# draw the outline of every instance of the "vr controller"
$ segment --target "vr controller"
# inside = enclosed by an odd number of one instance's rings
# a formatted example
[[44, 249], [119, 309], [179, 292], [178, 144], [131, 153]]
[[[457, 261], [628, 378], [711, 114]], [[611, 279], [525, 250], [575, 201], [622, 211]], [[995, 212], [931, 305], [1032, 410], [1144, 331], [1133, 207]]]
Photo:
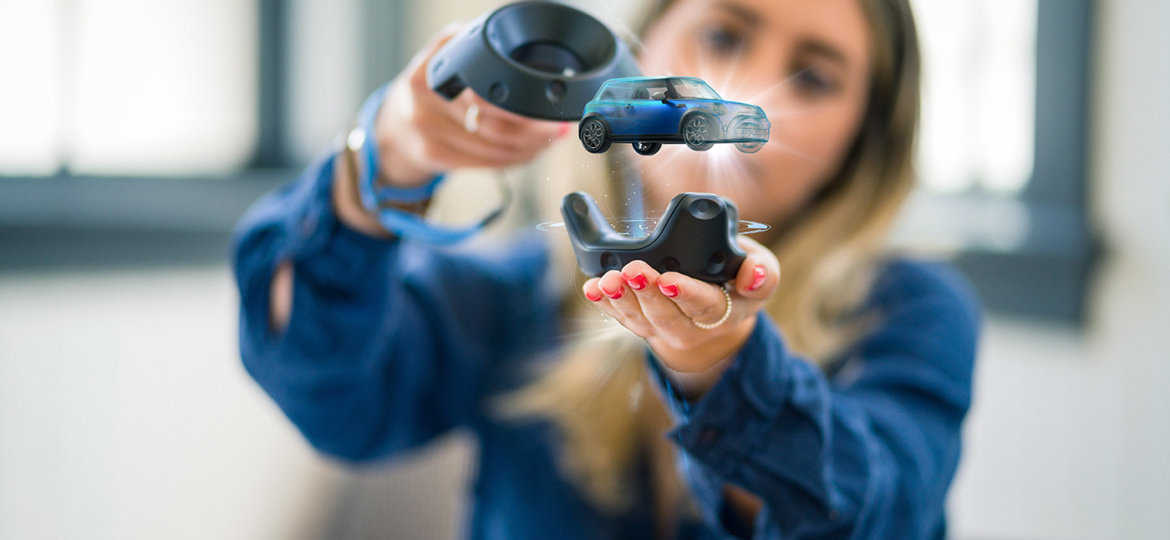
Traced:
[[506, 110], [529, 117], [561, 121], [580, 120], [585, 106], [605, 81], [614, 78], [640, 75], [629, 48], [605, 25], [588, 14], [563, 4], [545, 1], [526, 1], [506, 5], [486, 14], [469, 24], [436, 53], [427, 66], [428, 86], [447, 99], [452, 99], [467, 87], [481, 97]]
[[708, 282], [721, 284], [733, 280], [746, 255], [735, 240], [738, 218], [737, 210], [732, 202], [716, 195], [701, 193], [681, 193], [672, 199], [654, 232], [650, 236], [637, 238], [621, 235], [613, 229], [593, 198], [581, 191], [566, 195], [562, 203], [562, 212], [579, 267], [586, 275], [599, 276], [610, 270], [619, 270], [633, 260], [643, 260], [660, 272], [675, 271]]

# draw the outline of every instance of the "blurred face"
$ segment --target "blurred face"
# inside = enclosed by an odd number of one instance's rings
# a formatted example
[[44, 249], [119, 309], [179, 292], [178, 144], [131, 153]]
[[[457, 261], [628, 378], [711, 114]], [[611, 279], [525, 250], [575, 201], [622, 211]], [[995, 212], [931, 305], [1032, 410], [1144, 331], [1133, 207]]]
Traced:
[[741, 153], [731, 144], [717, 144], [706, 152], [692, 151], [684, 145], [665, 145], [656, 156], [633, 158], [643, 165], [647, 211], [661, 211], [672, 196], [683, 191], [713, 192], [730, 198], [737, 204], [742, 219], [777, 225], [803, 205], [839, 169], [863, 117], [869, 88], [870, 30], [859, 0], [678, 0], [647, 31], [640, 60], [644, 75], [689, 75], [705, 79], [724, 99], [747, 102], [763, 107], [772, 125], [769, 142], [756, 154]]

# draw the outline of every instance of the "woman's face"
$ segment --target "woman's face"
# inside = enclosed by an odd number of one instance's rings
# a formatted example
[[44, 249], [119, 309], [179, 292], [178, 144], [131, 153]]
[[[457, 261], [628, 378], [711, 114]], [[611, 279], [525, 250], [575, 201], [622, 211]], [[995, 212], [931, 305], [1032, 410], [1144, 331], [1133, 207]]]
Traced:
[[870, 29], [859, 0], [678, 0], [646, 31], [640, 61], [644, 75], [693, 75], [706, 81], [725, 99], [761, 105], [771, 122], [770, 140], [757, 154], [742, 153], [731, 144], [717, 144], [706, 152], [692, 151], [684, 145], [665, 145], [656, 156], [634, 156], [643, 166], [647, 211], [661, 211], [672, 196], [683, 191], [712, 192], [731, 198], [738, 206], [741, 218], [776, 225], [794, 212], [839, 169], [863, 117], [869, 86], [870, 58]]

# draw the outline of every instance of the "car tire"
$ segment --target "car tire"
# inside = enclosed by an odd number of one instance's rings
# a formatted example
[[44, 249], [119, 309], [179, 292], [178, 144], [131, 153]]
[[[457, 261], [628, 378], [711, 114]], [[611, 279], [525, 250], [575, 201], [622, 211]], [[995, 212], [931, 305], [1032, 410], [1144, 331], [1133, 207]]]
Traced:
[[662, 148], [662, 143], [656, 142], [650, 142], [640, 141], [632, 144], [635, 152], [640, 155], [647, 156], [656, 154]]
[[698, 151], [704, 151], [709, 149], [714, 145], [713, 141], [716, 137], [716, 130], [714, 122], [706, 116], [701, 114], [694, 114], [685, 118], [682, 123], [681, 133], [683, 140], [690, 149]]
[[[733, 132], [736, 139], [744, 139], [744, 133], [748, 128], [756, 126], [756, 123], [750, 120], [741, 120], [734, 123]], [[763, 143], [759, 142], [739, 142], [734, 145], [741, 153], [756, 153], [762, 148]]]
[[609, 138], [608, 128], [604, 121], [596, 117], [588, 117], [581, 122], [579, 129], [579, 138], [587, 151], [593, 153], [604, 153], [609, 149], [612, 143]]

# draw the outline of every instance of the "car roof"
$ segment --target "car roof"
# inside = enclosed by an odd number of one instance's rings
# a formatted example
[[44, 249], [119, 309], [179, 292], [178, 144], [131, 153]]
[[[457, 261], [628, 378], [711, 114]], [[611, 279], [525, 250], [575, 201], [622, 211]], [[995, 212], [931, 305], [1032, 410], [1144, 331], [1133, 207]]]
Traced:
[[603, 86], [607, 86], [613, 84], [623, 83], [642, 82], [657, 81], [671, 79], [697, 81], [706, 85], [705, 81], [696, 77], [684, 76], [642, 76], [638, 77], [627, 77], [610, 79], [605, 82]]

